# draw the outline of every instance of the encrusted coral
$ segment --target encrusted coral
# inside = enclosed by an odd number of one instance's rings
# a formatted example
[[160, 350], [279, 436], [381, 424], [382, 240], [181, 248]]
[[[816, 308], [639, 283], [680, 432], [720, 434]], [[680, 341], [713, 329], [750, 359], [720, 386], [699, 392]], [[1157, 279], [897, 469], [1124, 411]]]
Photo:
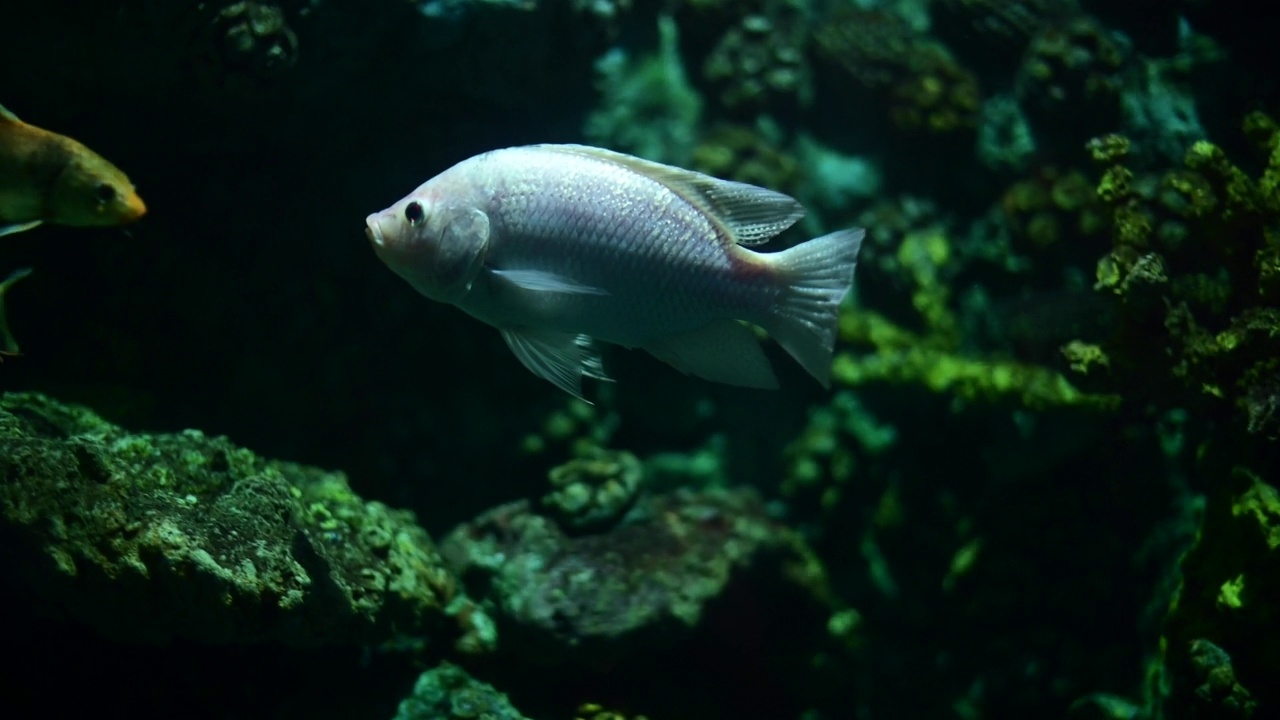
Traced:
[[1001, 200], [1001, 206], [1015, 237], [1026, 244], [1018, 249], [1045, 250], [1059, 243], [1064, 237], [1075, 240], [1100, 234], [1107, 226], [1106, 217], [1098, 200], [1094, 185], [1084, 173], [1077, 170], [1063, 170], [1046, 165], [1030, 176], [1016, 182], [1006, 190]]
[[835, 383], [851, 386], [872, 382], [916, 384], [966, 400], [993, 401], [1007, 398], [1029, 408], [1076, 405], [1104, 409], [1114, 408], [1119, 400], [1113, 395], [1082, 392], [1058, 372], [1048, 368], [992, 357], [972, 356], [962, 352], [962, 333], [953, 308], [949, 283], [953, 251], [952, 242], [942, 227], [934, 226], [907, 232], [901, 239], [893, 266], [908, 282], [911, 305], [922, 331], [910, 330], [881, 313], [862, 308], [847, 308], [841, 315], [839, 329], [841, 345], [834, 360], [832, 377]]
[[1263, 478], [1235, 462], [1237, 450], [1219, 442], [1202, 450], [1203, 470], [1215, 475], [1195, 544], [1181, 561], [1181, 583], [1165, 623], [1163, 646], [1162, 691], [1169, 694], [1163, 700], [1163, 717], [1173, 719], [1206, 717], [1249, 718], [1260, 708], [1273, 707], [1280, 699], [1275, 684], [1269, 681], [1280, 664], [1280, 650], [1271, 640], [1280, 626], [1271, 598], [1280, 595], [1280, 492]]
[[750, 115], [766, 109], [775, 110], [783, 103], [796, 104], [808, 96], [809, 84], [806, 50], [809, 38], [804, 5], [800, 0], [763, 0], [754, 11], [740, 13], [737, 19], [720, 38], [703, 64], [702, 75], [718, 95], [723, 108], [732, 113]]
[[491, 685], [473, 678], [462, 668], [445, 661], [438, 666], [423, 672], [416, 682], [410, 696], [401, 702], [394, 720], [526, 720], [528, 719], [513, 707], [506, 695], [496, 689]]
[[878, 420], [859, 402], [853, 391], [839, 391], [829, 404], [811, 410], [808, 423], [799, 436], [789, 443], [785, 451], [787, 469], [781, 488], [782, 495], [794, 505], [805, 494], [818, 495], [817, 505], [825, 509], [834, 508], [840, 500], [844, 489], [855, 476], [858, 454], [878, 455], [895, 446], [898, 436], [896, 429]]
[[679, 490], [670, 494], [643, 498], [619, 524], [593, 535], [570, 536], [552, 519], [537, 513], [523, 500], [496, 508], [451, 532], [441, 543], [442, 553], [475, 595], [496, 613], [506, 649], [536, 657], [541, 661], [596, 664], [646, 648], [673, 646], [699, 626], [713, 599], [726, 592], [738, 577], [759, 572], [776, 573], [818, 589], [826, 587], [822, 571], [798, 535], [769, 518], [760, 499], [752, 491], [715, 489], [703, 491]]
[[36, 394], [8, 393], [0, 401], [0, 523], [10, 539], [5, 552], [10, 578], [22, 578], [39, 598], [109, 635], [137, 641], [161, 641], [176, 637], [214, 643], [275, 641], [305, 646], [339, 642], [374, 643], [393, 639], [398, 633], [423, 634], [453, 641], [464, 651], [486, 650], [494, 644], [492, 623], [464, 595], [412, 514], [357, 498], [341, 473], [266, 460], [225, 440], [193, 431], [168, 435], [130, 434], [81, 408], [62, 405]]
[[934, 25], [948, 40], [975, 55], [991, 55], [1004, 59], [1017, 58], [1040, 31], [1077, 10], [1075, 0], [934, 0], [933, 5]]
[[1280, 172], [1280, 130], [1272, 119], [1258, 112], [1245, 118], [1245, 133], [1262, 152], [1267, 165], [1255, 179], [1234, 164], [1217, 145], [1203, 140], [1189, 147], [1182, 167], [1137, 172], [1124, 164], [1128, 145], [1120, 138], [1101, 138], [1092, 145], [1093, 155], [1106, 166], [1096, 192], [1109, 207], [1113, 250], [1098, 262], [1097, 288], [1118, 298], [1128, 332], [1107, 353], [1124, 376], [1151, 393], [1169, 393], [1171, 379], [1195, 396], [1226, 399], [1242, 409], [1251, 432], [1275, 434], [1280, 347], [1280, 313], [1275, 270], [1280, 252], [1280, 196], [1275, 189]]
[[1122, 74], [1127, 59], [1125, 50], [1099, 22], [1086, 15], [1047, 26], [1036, 35], [1028, 49], [1018, 76], [1018, 93], [1024, 104], [1044, 125], [1069, 125], [1074, 132], [1087, 134], [1115, 127], [1119, 118], [1121, 95], [1126, 85]]
[[229, 69], [265, 77], [277, 75], [293, 67], [297, 60], [299, 48], [296, 35], [286, 22], [284, 11], [276, 5], [248, 0], [230, 4], [218, 11], [212, 30], [219, 38], [219, 53]]
[[815, 40], [819, 57], [861, 83], [866, 89], [886, 94], [889, 117], [903, 131], [942, 134], [976, 127], [981, 100], [976, 77], [956, 61], [944, 46], [913, 28], [904, 18], [888, 12], [841, 8], [815, 30]]
[[553, 490], [542, 498], [542, 505], [554, 514], [564, 527], [571, 530], [582, 530], [602, 527], [611, 524], [619, 518], [633, 505], [641, 487], [643, 473], [640, 461], [630, 452], [594, 448], [584, 455], [554, 468], [547, 474]]

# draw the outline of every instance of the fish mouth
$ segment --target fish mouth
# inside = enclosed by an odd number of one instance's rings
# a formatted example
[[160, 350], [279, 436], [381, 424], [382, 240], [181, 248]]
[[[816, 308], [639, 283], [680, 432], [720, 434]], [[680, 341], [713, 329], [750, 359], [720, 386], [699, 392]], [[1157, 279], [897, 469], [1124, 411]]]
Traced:
[[376, 214], [371, 214], [366, 219], [366, 223], [365, 234], [370, 242], [379, 247], [384, 246], [384, 240], [381, 228]]
[[140, 219], [147, 214], [148, 209], [142, 198], [135, 193], [130, 196], [127, 201], [124, 216], [125, 222], [132, 222]]

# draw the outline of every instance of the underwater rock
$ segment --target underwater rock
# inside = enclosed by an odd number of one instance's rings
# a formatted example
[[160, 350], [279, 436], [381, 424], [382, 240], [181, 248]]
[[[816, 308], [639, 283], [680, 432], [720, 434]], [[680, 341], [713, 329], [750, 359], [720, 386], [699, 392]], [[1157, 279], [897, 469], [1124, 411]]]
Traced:
[[1079, 245], [1107, 230], [1107, 220], [1090, 179], [1082, 171], [1046, 165], [1038, 167], [1012, 184], [1003, 194], [1000, 204], [1018, 251], [1036, 254], [1059, 244]]
[[537, 514], [527, 500], [496, 507], [450, 533], [440, 544], [442, 554], [477, 599], [492, 608], [504, 638], [503, 648], [539, 662], [595, 665], [643, 650], [675, 646], [702, 623], [709, 604], [749, 572], [771, 574], [776, 585], [781, 571], [785, 583], [798, 583], [819, 597], [825, 576], [798, 534], [770, 519], [760, 498], [750, 489], [692, 491], [685, 489], [664, 495], [643, 497], [616, 527], [594, 535], [571, 537], [553, 519]]
[[1273, 679], [1280, 664], [1280, 647], [1273, 641], [1280, 626], [1273, 599], [1280, 596], [1280, 491], [1252, 471], [1235, 463], [1244, 455], [1238, 445], [1213, 443], [1201, 449], [1211, 475], [1223, 474], [1207, 499], [1195, 545], [1186, 553], [1181, 564], [1182, 583], [1166, 619], [1163, 669], [1172, 688], [1163, 703], [1163, 718], [1243, 718], [1253, 716], [1274, 716], [1280, 693]]
[[905, 19], [887, 12], [839, 9], [815, 31], [816, 59], [824, 62], [828, 71], [843, 77], [832, 89], [848, 86], [850, 78], [867, 90], [881, 95], [876, 102], [887, 109], [889, 119], [897, 129], [908, 134], [942, 135], [976, 129], [981, 105], [981, 97], [976, 76], [955, 60], [948, 49], [931, 36], [917, 31]]
[[1078, 12], [1078, 8], [1074, 0], [938, 0], [932, 4], [933, 26], [941, 37], [968, 61], [980, 64], [982, 70], [998, 70], [1014, 65], [1032, 40], [1041, 30]]
[[222, 438], [191, 430], [175, 434], [129, 433], [85, 409], [64, 405], [37, 394], [7, 393], [0, 400], [0, 531], [4, 536], [6, 582], [43, 600], [47, 607], [123, 641], [162, 642], [177, 638], [210, 643], [278, 642], [299, 646], [339, 643], [378, 643], [406, 633], [453, 641], [462, 651], [478, 651], [493, 645], [492, 624], [463, 594], [425, 531], [415, 524], [413, 513], [362, 500], [351, 491], [342, 473], [262, 459]]
[[1124, 330], [1101, 347], [1113, 369], [1110, 385], [1163, 403], [1190, 402], [1209, 408], [1230, 403], [1247, 432], [1273, 439], [1280, 436], [1280, 420], [1273, 410], [1280, 405], [1280, 368], [1275, 359], [1280, 351], [1280, 281], [1280, 237], [1274, 232], [1280, 211], [1280, 125], [1263, 113], [1251, 113], [1242, 120], [1243, 135], [1254, 144], [1265, 166], [1253, 176], [1237, 165], [1219, 145], [1203, 140], [1189, 146], [1180, 167], [1143, 168], [1132, 162], [1129, 141], [1110, 134], [1089, 144], [1092, 157], [1105, 167], [1096, 190], [1107, 214], [1113, 249], [1098, 261], [1095, 288], [1115, 302]]
[[[1066, 22], [1051, 25], [1036, 35], [1027, 51], [1017, 78], [1018, 94], [1034, 125], [1042, 130], [1055, 127], [1063, 133], [1063, 145], [1068, 146], [1089, 136], [1112, 129], [1119, 124], [1121, 99], [1125, 86], [1124, 74], [1128, 57], [1125, 49], [1110, 30], [1088, 16], [1082, 16]], [[1060, 143], [1048, 143], [1055, 148]]]
[[298, 49], [297, 36], [286, 23], [284, 11], [275, 5], [250, 1], [232, 3], [218, 11], [211, 30], [219, 38], [218, 49], [222, 60], [228, 68], [261, 76], [274, 76], [291, 68], [297, 63]]
[[593, 448], [584, 455], [554, 468], [547, 475], [554, 489], [541, 499], [543, 507], [554, 513], [565, 528], [572, 531], [597, 528], [611, 525], [633, 505], [640, 490], [643, 478], [643, 469], [639, 460], [630, 452]]
[[716, 43], [702, 68], [704, 78], [718, 94], [721, 105], [729, 112], [748, 117], [763, 111], [776, 112], [780, 109], [806, 105], [810, 91], [806, 58], [809, 33], [805, 21], [805, 4], [799, 0], [766, 0], [738, 10], [740, 14]]
[[448, 662], [444, 662], [422, 674], [416, 682], [411, 695], [400, 704], [394, 720], [459, 720], [477, 718], [485, 720], [527, 720], [525, 716], [513, 707], [505, 694], [501, 693], [490, 684], [476, 680], [460, 667]]

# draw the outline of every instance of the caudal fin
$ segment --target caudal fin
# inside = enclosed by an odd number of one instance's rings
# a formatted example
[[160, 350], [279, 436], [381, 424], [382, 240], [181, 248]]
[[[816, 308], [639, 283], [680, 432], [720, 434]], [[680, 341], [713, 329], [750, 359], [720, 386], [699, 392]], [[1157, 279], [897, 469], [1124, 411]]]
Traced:
[[766, 331], [825, 388], [830, 386], [831, 362], [837, 330], [839, 306], [852, 286], [857, 257], [866, 231], [860, 228], [841, 230], [811, 240], [770, 256], [784, 289], [772, 314], [761, 323]]

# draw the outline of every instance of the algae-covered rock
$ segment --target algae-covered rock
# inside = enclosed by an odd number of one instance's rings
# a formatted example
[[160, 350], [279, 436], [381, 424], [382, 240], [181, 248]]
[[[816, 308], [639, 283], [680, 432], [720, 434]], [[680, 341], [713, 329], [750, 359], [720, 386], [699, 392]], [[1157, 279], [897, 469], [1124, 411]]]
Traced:
[[276, 641], [296, 645], [389, 640], [395, 634], [424, 634], [454, 641], [465, 650], [479, 649], [493, 642], [487, 619], [462, 594], [425, 531], [416, 525], [412, 513], [361, 500], [349, 488], [344, 474], [262, 459], [222, 438], [191, 430], [176, 434], [133, 434], [109, 423], [82, 408], [64, 405], [35, 394], [9, 393], [0, 397], [0, 532], [5, 550], [5, 581], [31, 591], [51, 608], [120, 640], [157, 641], [180, 638], [212, 643]]
[[411, 695], [401, 702], [394, 720], [457, 720], [477, 718], [484, 720], [528, 720], [513, 707], [506, 696], [491, 685], [473, 678], [463, 669], [449, 662], [445, 662], [423, 673], [416, 682]]
[[629, 452], [594, 448], [582, 455], [552, 469], [547, 475], [553, 490], [542, 498], [542, 506], [554, 515], [567, 530], [586, 530], [610, 525], [632, 506], [641, 488], [643, 474], [640, 460]]
[[816, 615], [838, 608], [826, 605], [824, 572], [798, 534], [770, 518], [761, 499], [748, 489], [685, 490], [645, 497], [615, 526], [592, 535], [570, 535], [550, 517], [538, 514], [531, 502], [517, 501], [494, 509], [453, 531], [441, 542], [441, 551], [476, 599], [492, 610], [502, 632], [503, 648], [542, 662], [600, 663], [650, 649], [675, 647], [702, 625], [714, 601], [727, 593], [749, 577], [762, 578], [760, 586], [795, 586]]
[[[1280, 697], [1274, 678], [1280, 669], [1280, 648], [1274, 640], [1280, 627], [1275, 599], [1280, 596], [1280, 491], [1257, 474], [1237, 464], [1208, 497], [1196, 542], [1181, 561], [1182, 585], [1168, 615], [1164, 641], [1164, 668], [1172, 687], [1163, 707], [1164, 718], [1234, 718], [1274, 716]], [[1207, 451], [1209, 458], [1223, 451]]]

